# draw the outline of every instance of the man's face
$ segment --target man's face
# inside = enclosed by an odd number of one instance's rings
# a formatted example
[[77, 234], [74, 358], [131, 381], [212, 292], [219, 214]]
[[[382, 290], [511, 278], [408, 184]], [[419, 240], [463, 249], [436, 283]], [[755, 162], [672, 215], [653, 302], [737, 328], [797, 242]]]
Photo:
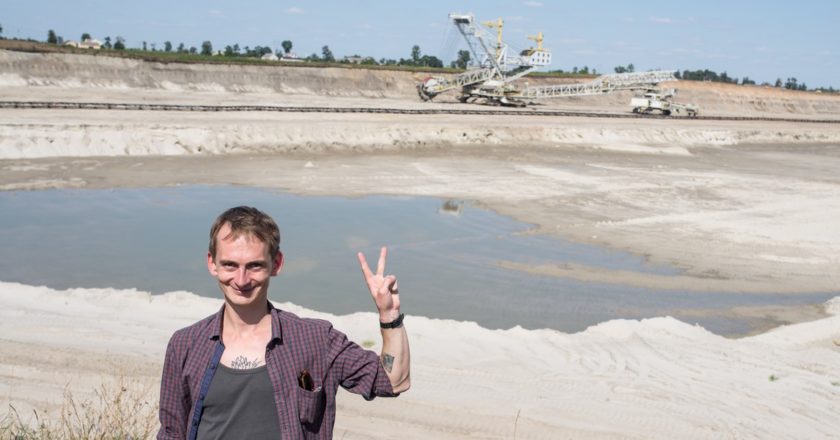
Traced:
[[219, 231], [216, 237], [216, 252], [215, 259], [208, 253], [207, 262], [209, 271], [218, 281], [227, 302], [236, 305], [262, 304], [266, 301], [270, 277], [278, 274], [282, 266], [283, 260], [282, 254], [278, 252], [276, 256], [270, 256], [266, 244], [250, 234], [242, 234], [235, 238], [226, 238], [230, 233], [230, 225], [224, 225]]

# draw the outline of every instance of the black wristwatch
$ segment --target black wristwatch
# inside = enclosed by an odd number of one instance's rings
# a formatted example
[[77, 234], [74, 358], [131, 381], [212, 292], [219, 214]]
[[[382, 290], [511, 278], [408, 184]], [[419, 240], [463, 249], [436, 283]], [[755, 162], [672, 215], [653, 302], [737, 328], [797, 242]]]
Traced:
[[380, 322], [380, 328], [383, 329], [391, 329], [400, 327], [403, 323], [404, 315], [402, 312], [396, 319], [390, 322], [386, 323], [384, 323]]

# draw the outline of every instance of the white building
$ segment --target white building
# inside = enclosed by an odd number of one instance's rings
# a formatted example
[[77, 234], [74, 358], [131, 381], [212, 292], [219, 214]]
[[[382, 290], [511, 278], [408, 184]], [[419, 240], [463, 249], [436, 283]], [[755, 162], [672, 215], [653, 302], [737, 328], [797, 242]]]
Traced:
[[102, 43], [98, 40], [88, 38], [90, 39], [86, 39], [80, 43], [72, 40], [69, 40], [63, 43], [65, 46], [69, 46], [77, 48], [90, 49], [98, 50], [102, 48]]

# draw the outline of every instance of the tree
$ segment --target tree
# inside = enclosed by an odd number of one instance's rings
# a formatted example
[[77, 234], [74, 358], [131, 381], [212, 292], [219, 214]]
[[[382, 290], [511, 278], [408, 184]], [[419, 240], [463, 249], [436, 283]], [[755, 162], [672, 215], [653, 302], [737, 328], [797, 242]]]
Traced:
[[616, 66], [614, 69], [615, 73], [632, 73], [636, 70], [635, 69], [634, 65], [631, 63], [626, 66]]
[[84, 42], [85, 40], [89, 40], [91, 39], [91, 35], [88, 33], [83, 33], [81, 36], [81, 40], [79, 41]]
[[784, 88], [792, 90], [798, 90], [799, 88], [798, 81], [795, 77], [791, 77], [787, 79], [787, 80], [784, 84]]
[[116, 38], [116, 42], [114, 44], [114, 49], [117, 50], [124, 50], [125, 48], [124, 40], [121, 36], [117, 36]]
[[413, 45], [411, 51], [411, 61], [414, 65], [418, 65], [420, 62], [421, 57], [421, 53], [419, 45]]
[[201, 55], [207, 56], [211, 56], [213, 54], [213, 50], [212, 43], [209, 41], [203, 41], [201, 45]]
[[145, 51], [147, 50], [147, 43], [148, 42], [144, 41], [142, 43], [142, 50]]
[[192, 54], [197, 54], [198, 51], [196, 47], [192, 46], [191, 46], [189, 50], [189, 53]]
[[742, 78], [741, 83], [743, 85], [755, 85], [756, 83], [755, 81], [750, 79], [750, 78], [746, 76]]
[[442, 68], [443, 66], [443, 62], [435, 56], [424, 55], [420, 59], [418, 63], [414, 65], [433, 67], [437, 67]]
[[782, 82], [780, 78], [777, 78], [776, 83], [775, 81], [774, 87], [779, 88], [782, 86]]
[[110, 36], [106, 36], [104, 40], [105, 40], [103, 47], [106, 49], [112, 49], [111, 37]]
[[55, 33], [51, 28], [48, 32], [48, 34], [47, 43], [54, 44], [58, 44], [58, 39]]
[[466, 50], [459, 50], [457, 55], [457, 59], [453, 63], [453, 67], [461, 68], [462, 69], [466, 69], [471, 59], [471, 53]]
[[1, 24], [0, 27], [0, 35], [2, 35], [3, 28]]
[[289, 40], [284, 40], [281, 44], [285, 54], [289, 54], [293, 46], [293, 43]]
[[187, 52], [187, 51], [183, 42], [181, 43], [180, 43], [177, 49], [178, 54], [179, 53], [183, 53]]
[[327, 45], [326, 45], [322, 47], [322, 60], [325, 62], [334, 62], [335, 60], [333, 53], [331, 51]]
[[227, 45], [224, 50], [223, 54], [227, 57], [231, 57], [234, 56], [233, 46]]
[[165, 41], [164, 46], [164, 50], [167, 52], [171, 52], [172, 50], [172, 43], [169, 41]]

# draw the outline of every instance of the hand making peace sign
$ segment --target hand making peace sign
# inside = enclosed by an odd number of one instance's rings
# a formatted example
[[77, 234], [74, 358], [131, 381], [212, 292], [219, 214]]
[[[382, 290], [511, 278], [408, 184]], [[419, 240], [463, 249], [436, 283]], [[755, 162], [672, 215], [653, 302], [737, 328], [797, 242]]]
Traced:
[[396, 319], [400, 313], [400, 303], [397, 280], [394, 275], [384, 276], [385, 265], [387, 254], [387, 248], [383, 246], [380, 252], [376, 273], [372, 273], [362, 252], [357, 254], [363, 275], [380, 315], [380, 322], [390, 322]]

